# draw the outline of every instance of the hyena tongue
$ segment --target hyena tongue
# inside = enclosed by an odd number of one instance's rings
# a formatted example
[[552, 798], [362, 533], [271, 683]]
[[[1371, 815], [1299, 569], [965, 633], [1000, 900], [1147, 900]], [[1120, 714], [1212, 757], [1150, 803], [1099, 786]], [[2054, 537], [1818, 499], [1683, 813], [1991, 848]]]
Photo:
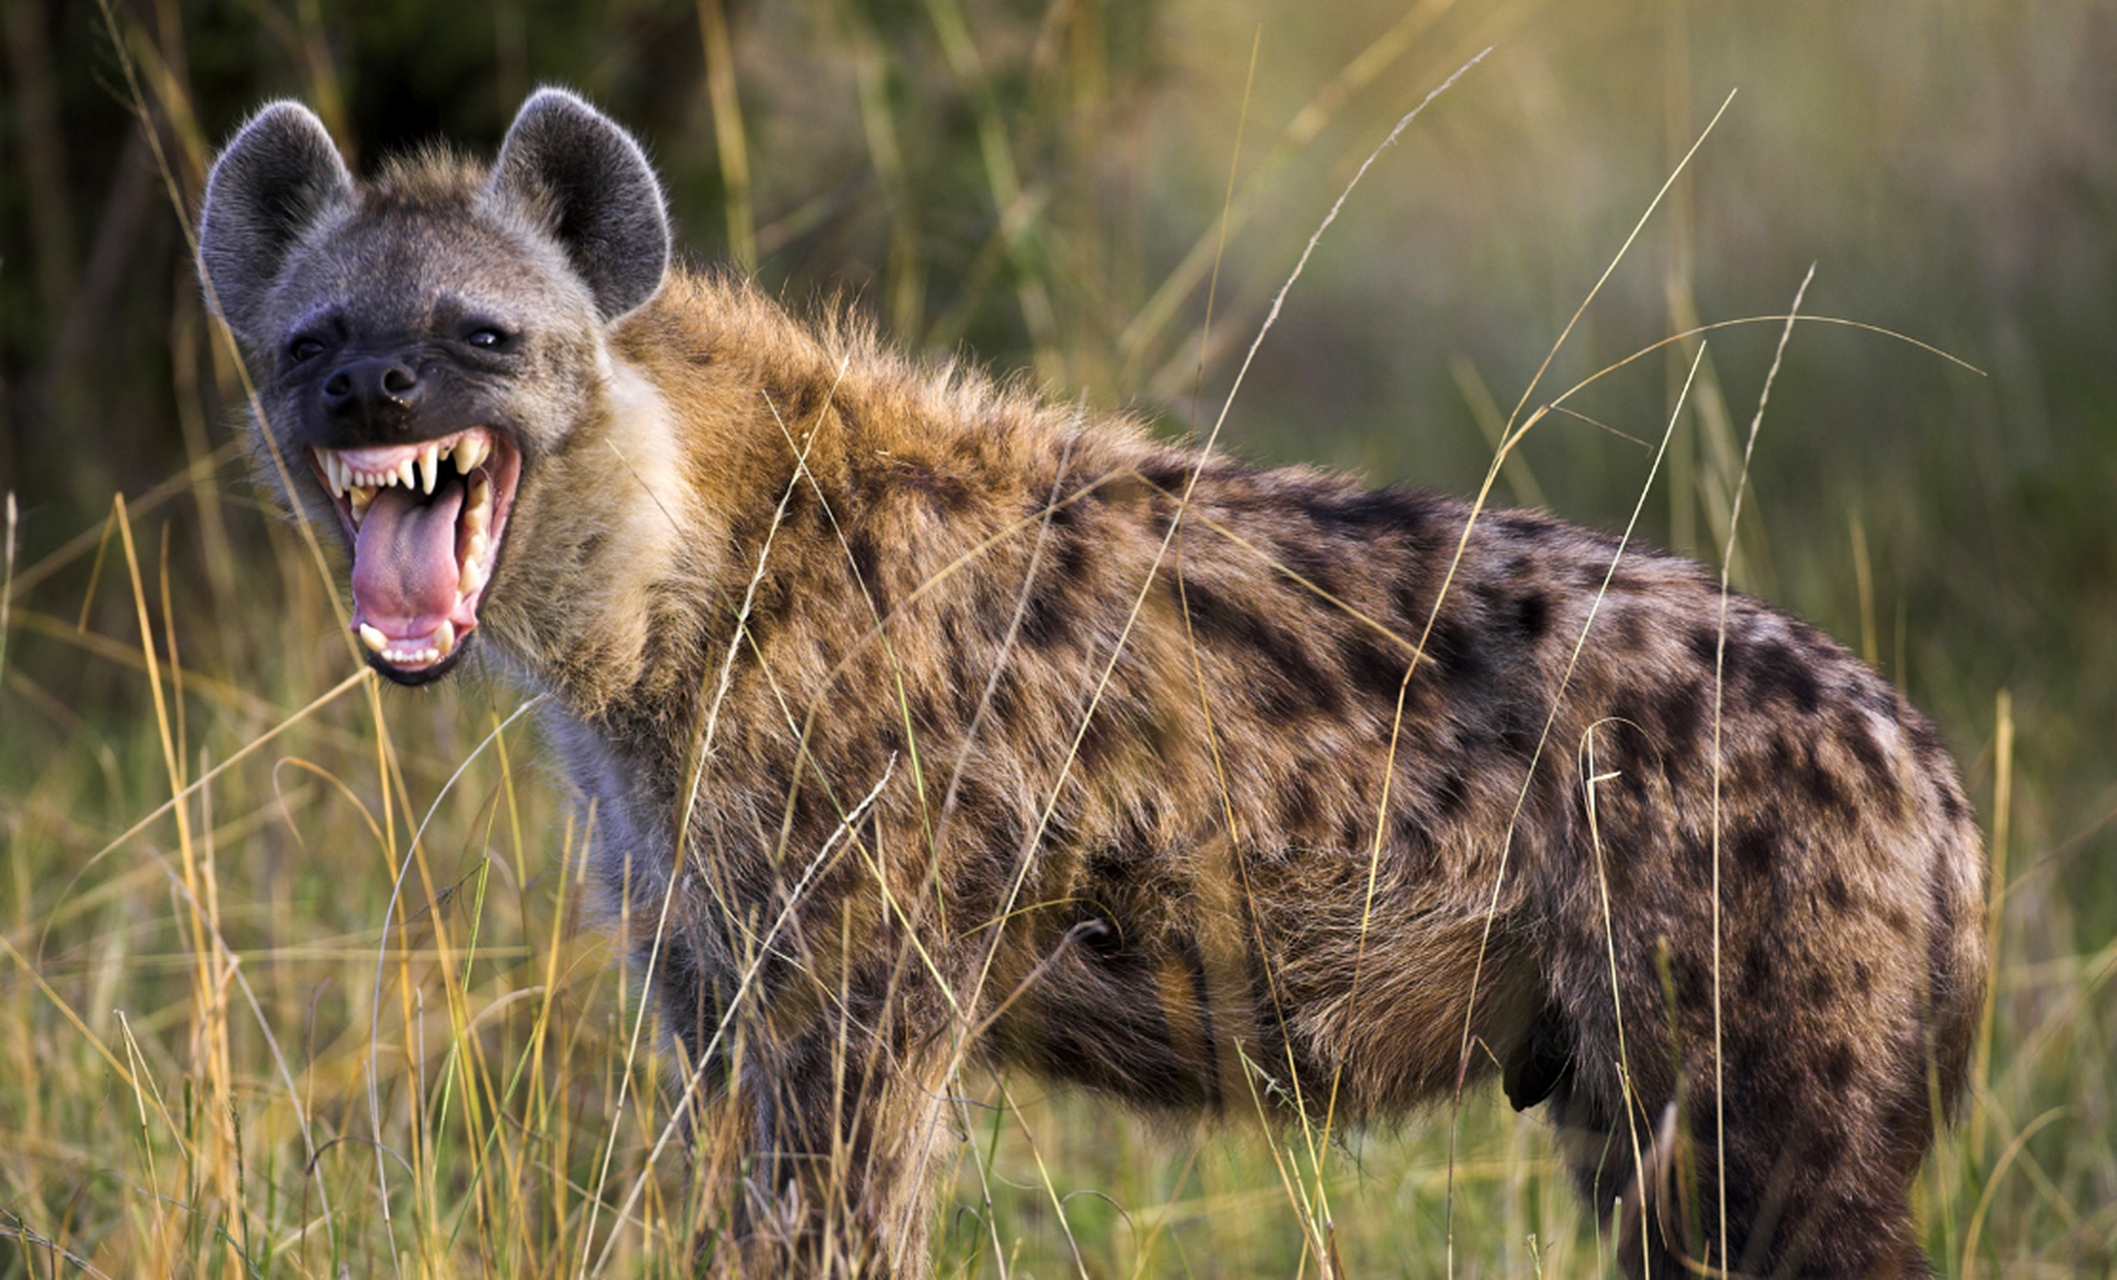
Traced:
[[357, 621], [371, 623], [393, 638], [425, 636], [454, 612], [458, 601], [457, 518], [466, 494], [461, 481], [452, 479], [428, 500], [397, 486], [379, 491], [358, 528], [352, 576]]

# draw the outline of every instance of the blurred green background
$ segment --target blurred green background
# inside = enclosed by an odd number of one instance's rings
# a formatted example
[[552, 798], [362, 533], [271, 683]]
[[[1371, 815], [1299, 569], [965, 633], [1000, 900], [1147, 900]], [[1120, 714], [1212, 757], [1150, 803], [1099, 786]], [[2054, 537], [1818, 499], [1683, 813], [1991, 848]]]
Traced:
[[[0, 692], [0, 917], [16, 954], [0, 964], [9, 1015], [34, 1042], [76, 1052], [52, 989], [125, 1007], [165, 981], [145, 958], [93, 984], [97, 913], [73, 908], [139, 856], [83, 862], [170, 794], [156, 724], [136, 614], [193, 678], [194, 734], [222, 757], [353, 670], [314, 581], [233, 449], [241, 396], [230, 354], [201, 311], [185, 240], [211, 151], [265, 98], [294, 95], [317, 107], [358, 169], [391, 151], [443, 140], [488, 155], [528, 88], [572, 85], [639, 133], [664, 177], [689, 260], [738, 263], [796, 309], [845, 304], [873, 315], [900, 345], [1024, 375], [1056, 397], [1139, 411], [1172, 436], [1211, 425], [1271, 298], [1350, 173], [1400, 116], [1479, 50], [1493, 50], [1384, 154], [1318, 248], [1229, 413], [1221, 446], [1265, 461], [1309, 461], [1390, 482], [1475, 492], [1509, 413], [1680, 157], [1735, 96], [1527, 400], [1531, 410], [1594, 373], [1698, 325], [1783, 314], [1812, 263], [1803, 312], [1894, 330], [1977, 368], [1866, 329], [1817, 323], [1795, 328], [1762, 424], [1738, 533], [1736, 581], [1845, 638], [1942, 723], [1990, 828], [2007, 824], [2000, 981], [1988, 1100], [1930, 1206], [1951, 1249], [1982, 1199], [1989, 1256], [2059, 1274], [2107, 1274], [2117, 1250], [2117, 1091], [2110, 1085], [2117, 880], [2117, 9], [2104, 0], [1569, 4], [1508, 0], [1262, 4], [1239, 0], [624, 0], [601, 7], [545, 1], [0, 0], [0, 484], [19, 504]], [[1630, 512], [1695, 342], [1686, 338], [1595, 381], [1536, 426], [1494, 494], [1611, 528]], [[1741, 452], [1780, 328], [1776, 320], [1718, 329], [1644, 516], [1645, 537], [1717, 563]], [[391, 695], [384, 703], [468, 751], [482, 704]], [[105, 521], [119, 492], [137, 512], [147, 583], [135, 598]], [[52, 1203], [57, 1164], [1, 1164], [0, 1206]], [[0, 1151], [44, 1123], [34, 1091], [0, 1095]], [[525, 838], [528, 868], [561, 862], [557, 817]], [[254, 929], [258, 948], [297, 946], [300, 914]], [[1374, 1261], [1429, 1275], [1439, 1257], [1384, 1246]], [[322, 913], [313, 927], [372, 933], [375, 915]]]

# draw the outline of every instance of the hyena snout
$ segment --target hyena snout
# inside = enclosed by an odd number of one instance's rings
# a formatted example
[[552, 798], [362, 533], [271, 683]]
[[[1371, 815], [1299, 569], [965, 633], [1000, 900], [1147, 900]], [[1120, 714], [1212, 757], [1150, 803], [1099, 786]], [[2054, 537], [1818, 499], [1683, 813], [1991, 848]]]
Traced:
[[374, 434], [401, 434], [411, 426], [427, 388], [415, 368], [400, 359], [381, 357], [356, 360], [339, 368], [323, 383], [319, 391], [320, 404], [325, 416], [335, 422], [362, 425]]

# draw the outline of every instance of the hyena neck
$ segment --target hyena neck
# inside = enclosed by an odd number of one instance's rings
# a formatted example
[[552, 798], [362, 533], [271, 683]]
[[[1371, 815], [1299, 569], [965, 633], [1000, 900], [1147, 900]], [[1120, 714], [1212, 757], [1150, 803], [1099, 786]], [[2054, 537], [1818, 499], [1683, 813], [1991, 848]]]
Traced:
[[680, 412], [649, 369], [614, 349], [603, 352], [596, 394], [565, 449], [543, 461], [533, 493], [525, 491], [510, 548], [512, 581], [491, 612], [493, 637], [529, 685], [554, 696], [577, 718], [595, 721], [625, 702], [651, 696], [678, 676], [667, 655], [684, 650], [701, 581], [710, 581], [714, 520], [692, 483]]
[[751, 288], [672, 271], [660, 296], [619, 323], [609, 336], [597, 392], [566, 446], [541, 466], [533, 507], [518, 515], [509, 610], [494, 635], [527, 683], [556, 697], [574, 719], [635, 740], [640, 724], [652, 721], [660, 735], [683, 737], [695, 718], [713, 667], [725, 659], [738, 615], [790, 486], [844, 497], [843, 430], [830, 400], [848, 365]]

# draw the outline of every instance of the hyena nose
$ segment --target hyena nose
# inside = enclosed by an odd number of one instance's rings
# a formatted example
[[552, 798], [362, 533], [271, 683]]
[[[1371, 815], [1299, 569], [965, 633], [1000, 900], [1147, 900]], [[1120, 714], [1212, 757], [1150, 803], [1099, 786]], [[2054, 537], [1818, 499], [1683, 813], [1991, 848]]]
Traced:
[[334, 371], [322, 387], [323, 405], [333, 417], [403, 425], [418, 402], [423, 388], [417, 372], [403, 362], [382, 358], [357, 360]]

